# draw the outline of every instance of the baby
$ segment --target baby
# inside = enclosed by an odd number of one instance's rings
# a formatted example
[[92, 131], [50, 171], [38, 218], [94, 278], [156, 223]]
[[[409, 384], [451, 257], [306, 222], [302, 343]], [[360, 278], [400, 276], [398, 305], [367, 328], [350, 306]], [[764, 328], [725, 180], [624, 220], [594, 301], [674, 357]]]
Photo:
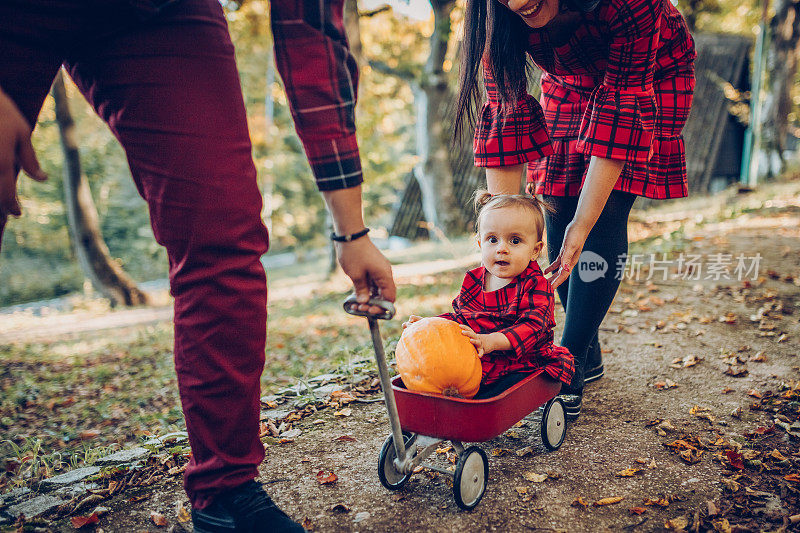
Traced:
[[[477, 191], [475, 202], [477, 217], [477, 239], [481, 254], [481, 266], [466, 273], [459, 295], [453, 302], [453, 311], [439, 316], [457, 322], [475, 347], [482, 362], [482, 382], [476, 399], [495, 396], [540, 368], [552, 379], [568, 384], [574, 372], [574, 358], [567, 349], [553, 344], [554, 310], [553, 290], [536, 261], [543, 249], [544, 209], [549, 207], [530, 195], [492, 195], [485, 191]], [[422, 317], [411, 315], [404, 327]]]

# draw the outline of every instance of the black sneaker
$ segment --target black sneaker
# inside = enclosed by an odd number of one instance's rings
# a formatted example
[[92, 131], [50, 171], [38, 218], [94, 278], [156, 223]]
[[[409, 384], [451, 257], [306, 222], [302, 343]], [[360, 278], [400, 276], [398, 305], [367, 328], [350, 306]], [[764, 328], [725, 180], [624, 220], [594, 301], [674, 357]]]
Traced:
[[211, 505], [201, 510], [192, 510], [192, 520], [195, 533], [300, 533], [305, 531], [301, 525], [295, 522], [279, 509], [263, 489], [260, 483], [254, 481], [250, 481], [216, 497]]
[[599, 341], [600, 340], [594, 339], [594, 341], [588, 348], [586, 366], [593, 365], [591, 368], [587, 368], [584, 373], [584, 384], [593, 382], [604, 376], [604, 368], [602, 358], [602, 352]]
[[582, 394], [561, 394], [557, 396], [564, 402], [565, 413], [566, 419], [572, 421], [578, 418], [581, 410], [582, 398]]
[[595, 367], [591, 369], [586, 369], [584, 376], [584, 385], [595, 381], [603, 377], [604, 373], [604, 365], [601, 363], [600, 365]]

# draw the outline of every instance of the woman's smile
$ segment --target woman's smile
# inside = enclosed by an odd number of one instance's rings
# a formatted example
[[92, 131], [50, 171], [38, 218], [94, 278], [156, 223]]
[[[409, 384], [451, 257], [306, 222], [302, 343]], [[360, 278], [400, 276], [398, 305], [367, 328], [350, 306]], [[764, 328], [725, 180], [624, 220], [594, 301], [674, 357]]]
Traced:
[[536, 3], [531, 7], [527, 9], [523, 10], [518, 10], [517, 12], [524, 17], [530, 17], [535, 15], [539, 10], [543, 4], [543, 0]]
[[528, 26], [535, 28], [541, 28], [548, 24], [559, 12], [559, 0], [498, 0], [503, 4], [523, 19]]

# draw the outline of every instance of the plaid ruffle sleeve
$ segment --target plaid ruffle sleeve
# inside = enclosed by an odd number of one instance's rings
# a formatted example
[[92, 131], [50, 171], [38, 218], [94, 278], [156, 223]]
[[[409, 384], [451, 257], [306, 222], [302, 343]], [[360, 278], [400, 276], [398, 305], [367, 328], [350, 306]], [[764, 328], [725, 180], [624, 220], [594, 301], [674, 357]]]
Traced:
[[484, 60], [483, 65], [483, 75], [487, 98], [478, 117], [474, 137], [475, 167], [498, 167], [514, 165], [540, 159], [552, 153], [549, 136], [546, 128], [543, 111], [538, 101], [528, 94], [520, 95], [515, 106], [501, 105], [490, 65]]
[[662, 0], [631, 1], [615, 0], [610, 2], [608, 16], [611, 40], [603, 82], [592, 91], [589, 103], [581, 121], [576, 149], [585, 155], [636, 162], [647, 162], [652, 155], [655, 125], [658, 111], [653, 84], [653, 76], [659, 43], [663, 6]]

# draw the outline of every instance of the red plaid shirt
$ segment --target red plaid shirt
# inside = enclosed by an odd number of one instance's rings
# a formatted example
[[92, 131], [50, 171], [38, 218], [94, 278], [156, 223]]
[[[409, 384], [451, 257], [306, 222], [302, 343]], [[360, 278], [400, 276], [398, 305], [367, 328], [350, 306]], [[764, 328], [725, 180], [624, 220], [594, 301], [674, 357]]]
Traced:
[[348, 188], [358, 185], [363, 181], [360, 159], [355, 130], [355, 107], [357, 95], [358, 73], [357, 63], [350, 52], [343, 25], [343, 0], [272, 0], [271, 5], [271, 22], [275, 45], [276, 63], [284, 84], [297, 132], [303, 144], [319, 189], [324, 191]]
[[553, 344], [554, 312], [554, 297], [552, 287], [542, 273], [538, 264], [534, 261], [512, 282], [498, 290], [489, 292], [483, 291], [485, 268], [479, 267], [467, 272], [459, 294], [453, 302], [454, 311], [439, 316], [468, 326], [478, 333], [502, 332], [511, 343], [512, 349], [485, 354], [482, 358], [482, 384], [492, 383], [502, 376], [514, 372], [531, 372], [541, 368], [554, 379], [569, 384], [574, 372], [574, 358], [567, 349]]
[[515, 107], [500, 106], [491, 70], [484, 64], [484, 76], [488, 98], [479, 118], [475, 134], [475, 162], [477, 166], [496, 167], [528, 162], [528, 181], [534, 184], [532, 192], [562, 196], [575, 196], [579, 194], [591, 156], [627, 161], [615, 189], [653, 198], [683, 197], [688, 193], [684, 147], [681, 131], [688, 117], [694, 85], [694, 44], [682, 17], [669, 0], [603, 0], [594, 12], [578, 15], [577, 26], [565, 31], [561, 43], [544, 28], [530, 31], [528, 53], [543, 71], [541, 104], [526, 94]]

